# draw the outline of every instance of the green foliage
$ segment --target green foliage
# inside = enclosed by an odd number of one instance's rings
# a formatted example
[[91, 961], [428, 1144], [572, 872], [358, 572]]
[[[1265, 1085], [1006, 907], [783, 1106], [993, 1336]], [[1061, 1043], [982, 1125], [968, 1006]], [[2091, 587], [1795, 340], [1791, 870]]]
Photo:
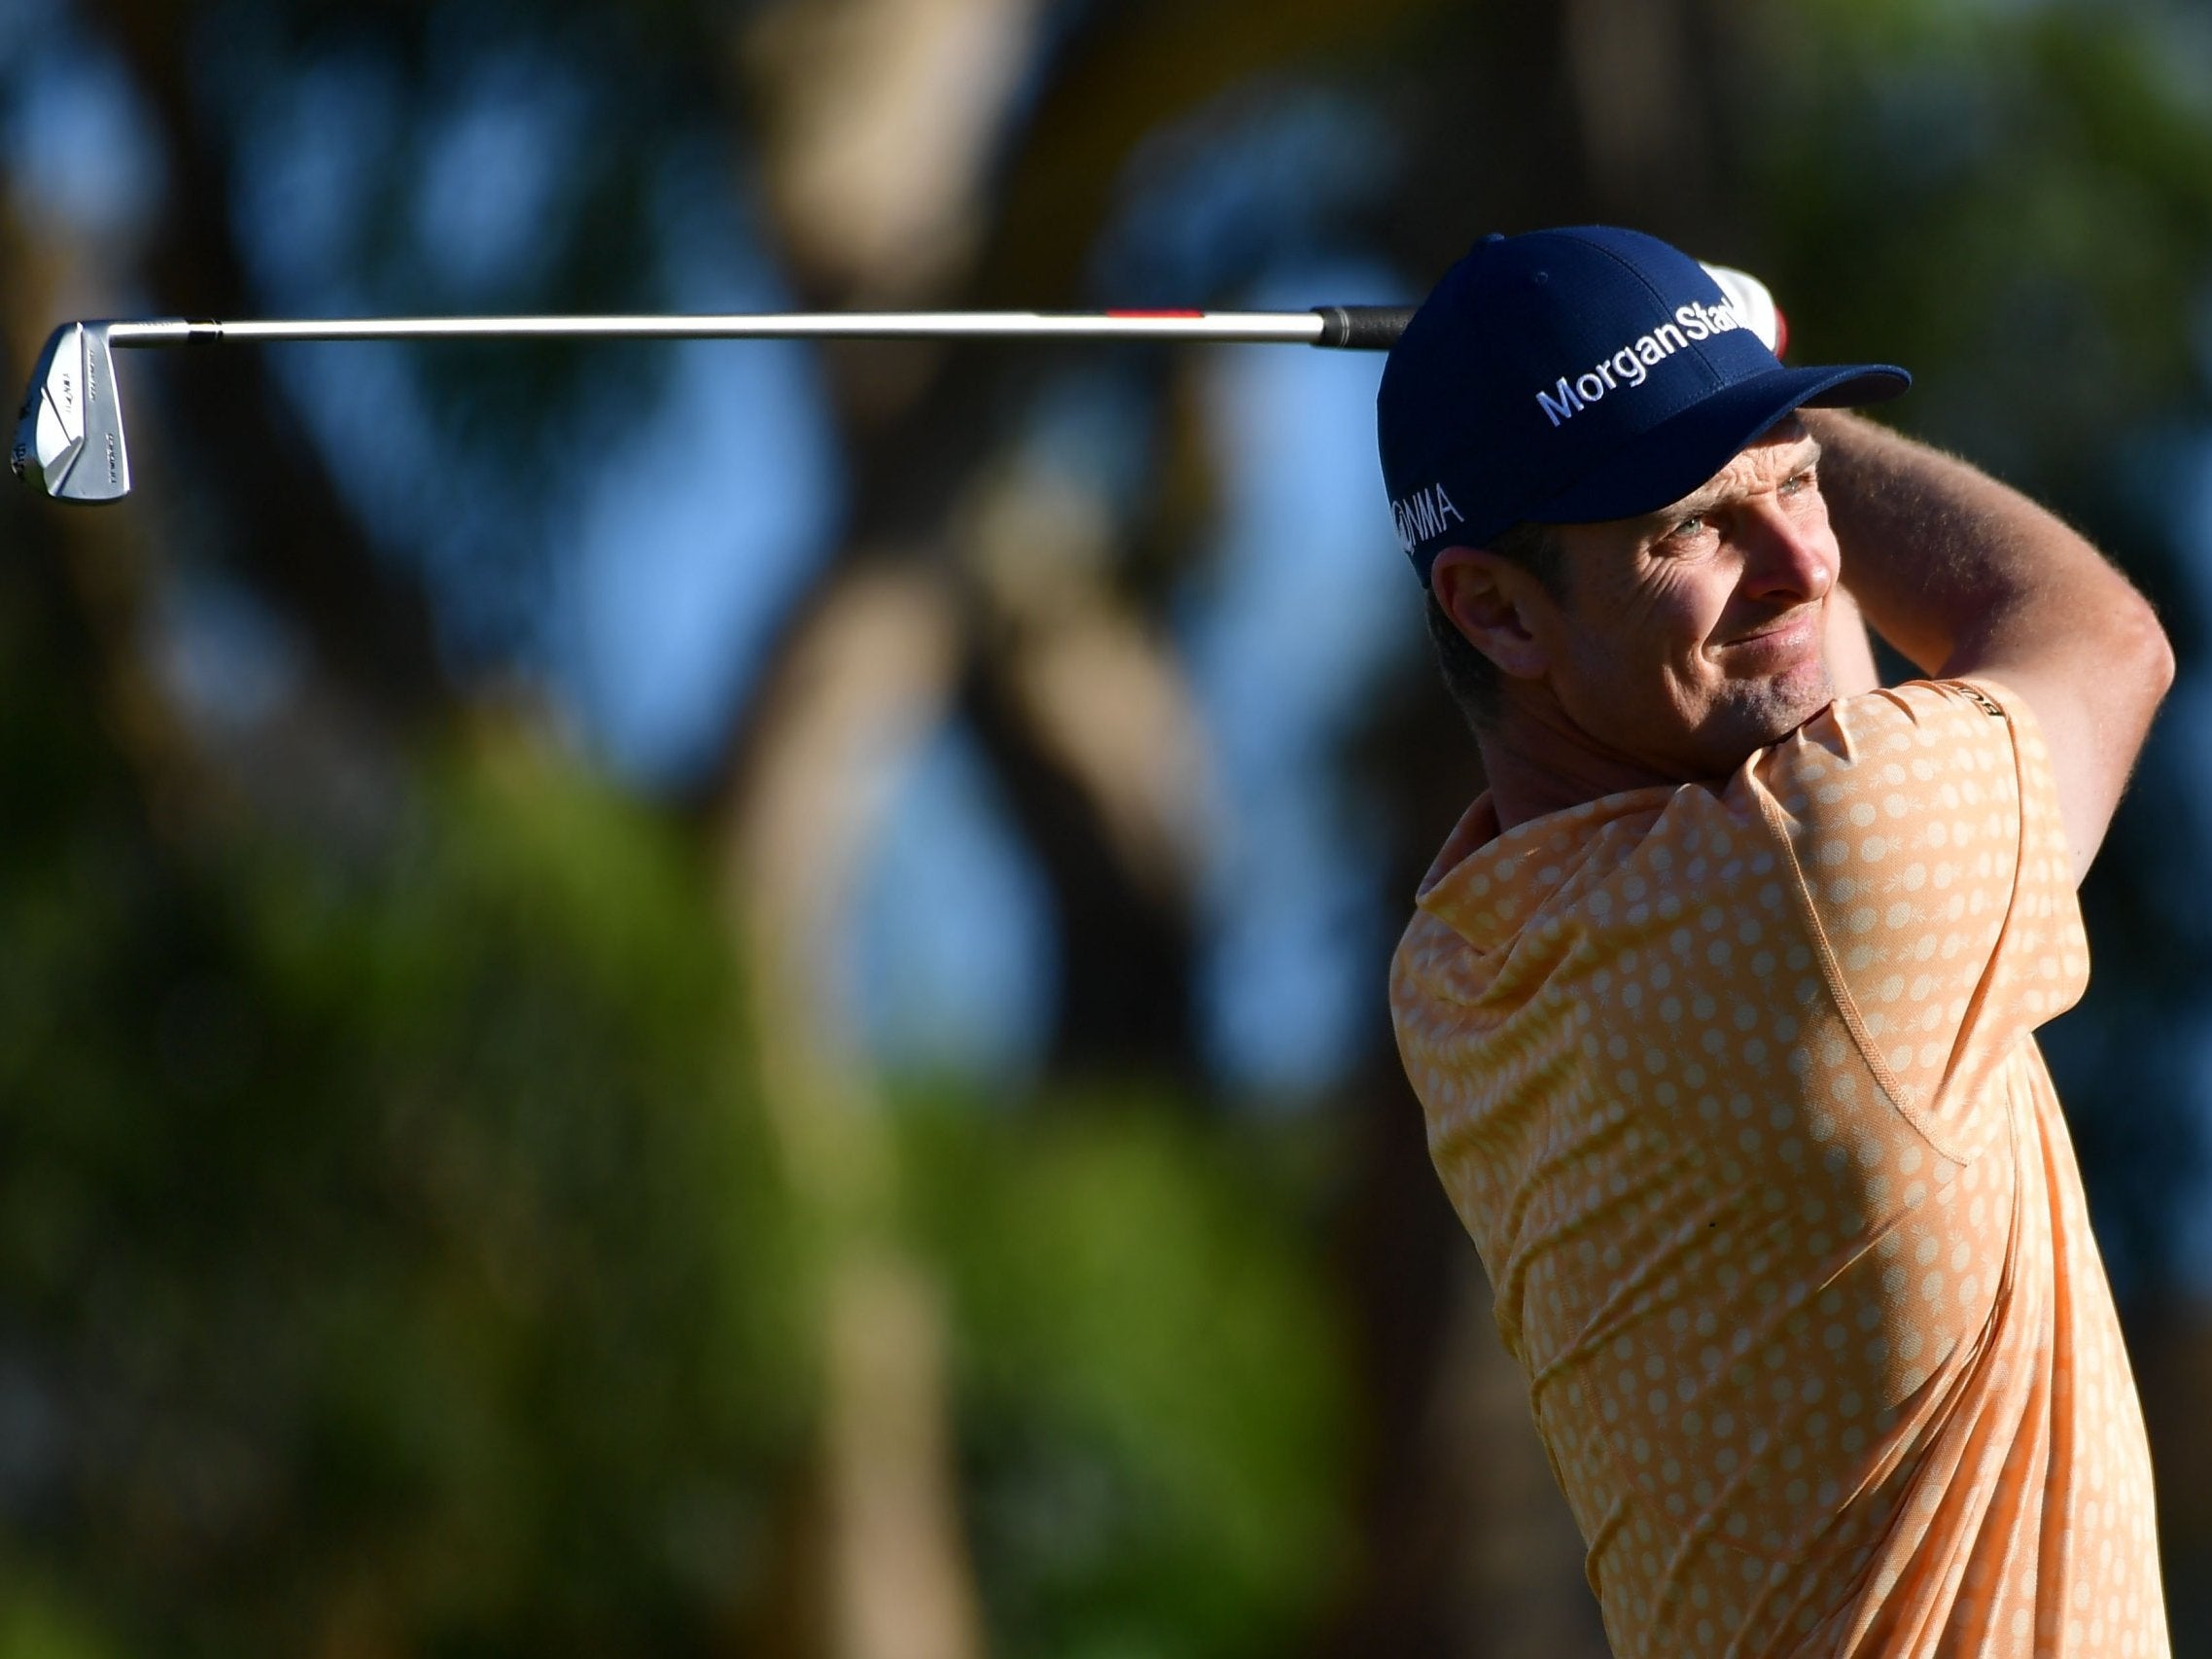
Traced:
[[[0, 766], [40, 788], [0, 829], [0, 1659], [156, 1651], [233, 1653], [357, 1645], [438, 1652], [696, 1650], [757, 1620], [811, 1429], [812, 1275], [752, 1089], [734, 972], [701, 862], [678, 830], [541, 748], [502, 733], [403, 770], [369, 820], [319, 838], [230, 823], [183, 840], [154, 830], [137, 779], [100, 729], [97, 679], [39, 626], [40, 597], [18, 571], [0, 589]], [[1024, 1115], [923, 1110], [902, 1120], [900, 1183], [914, 1243], [952, 1294], [963, 1498], [999, 1652], [1211, 1656], [1274, 1651], [1336, 1587], [1348, 1458], [1334, 1302], [1265, 1132], [1229, 1133], [1122, 1101]]]
[[[391, 821], [351, 848], [254, 831], [191, 850], [150, 829], [111, 747], [89, 738], [89, 688], [41, 645], [18, 580], [0, 659], [0, 768], [44, 785], [33, 810], [0, 819], [0, 934], [12, 941], [0, 998], [0, 1370], [15, 1418], [0, 1482], [12, 1556], [52, 1564], [56, 1606], [85, 1604], [168, 1651], [295, 1651], [325, 1641], [501, 1653], [694, 1646], [751, 1599], [761, 1565], [762, 1507], [801, 1426], [799, 1272], [734, 1012], [737, 985], [700, 868], [671, 830], [547, 755], [497, 737], [405, 776]], [[5, 1622], [16, 1651], [68, 1650], [66, 1618], [35, 1608]]]
[[998, 1651], [1017, 1655], [1219, 1656], [1282, 1652], [1340, 1585], [1348, 1460], [1341, 1334], [1317, 1242], [1303, 1235], [1258, 1133], [1238, 1136], [1125, 1101], [1092, 1103], [1020, 1119], [954, 1112], [916, 1114], [907, 1141], [915, 1226], [947, 1274], [954, 1299], [960, 1431], [973, 1542]]
[[0, 1659], [108, 1659], [115, 1651], [83, 1608], [64, 1605], [42, 1585], [19, 1580], [0, 1595]]

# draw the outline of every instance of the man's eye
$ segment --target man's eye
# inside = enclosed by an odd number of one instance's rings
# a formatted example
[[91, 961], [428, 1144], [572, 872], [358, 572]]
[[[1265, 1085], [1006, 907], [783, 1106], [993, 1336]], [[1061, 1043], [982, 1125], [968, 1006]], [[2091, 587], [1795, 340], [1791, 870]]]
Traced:
[[1797, 495], [1814, 483], [1815, 477], [1814, 472], [1809, 468], [1787, 479], [1781, 487], [1783, 495]]
[[1676, 522], [1668, 533], [1670, 538], [1683, 539], [1693, 538], [1703, 532], [1705, 527], [1705, 517], [1702, 514], [1691, 514]]

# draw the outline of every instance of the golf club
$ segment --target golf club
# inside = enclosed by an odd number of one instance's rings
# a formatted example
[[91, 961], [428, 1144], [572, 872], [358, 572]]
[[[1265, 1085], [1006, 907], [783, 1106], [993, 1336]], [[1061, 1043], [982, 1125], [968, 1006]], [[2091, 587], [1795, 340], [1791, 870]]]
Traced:
[[[114, 349], [241, 342], [547, 339], [1044, 339], [1081, 341], [1298, 343], [1336, 349], [1386, 350], [1396, 341], [1414, 312], [1412, 307], [1346, 305], [1288, 312], [1207, 312], [1196, 310], [1114, 310], [1091, 313], [988, 312], [790, 313], [420, 317], [227, 321], [171, 318], [69, 322], [52, 333], [33, 371], [10, 458], [15, 474], [54, 500], [83, 503], [114, 502], [129, 492], [131, 480], [120, 390], [113, 365]], [[1766, 288], [1741, 271], [1707, 265], [1726, 295], [1747, 320], [1775, 316]]]
[[53, 331], [41, 353], [22, 406], [10, 460], [17, 475], [54, 500], [90, 503], [120, 500], [130, 488], [129, 461], [113, 357], [115, 349], [248, 341], [574, 339], [1054, 339], [1075, 341], [1280, 342], [1352, 349], [1387, 349], [1402, 330], [1411, 308], [1345, 306], [1287, 313], [1207, 313], [1196, 311], [1121, 311], [1069, 314], [1017, 312], [793, 313], [705, 315], [439, 317], [230, 321], [161, 319], [71, 322]]

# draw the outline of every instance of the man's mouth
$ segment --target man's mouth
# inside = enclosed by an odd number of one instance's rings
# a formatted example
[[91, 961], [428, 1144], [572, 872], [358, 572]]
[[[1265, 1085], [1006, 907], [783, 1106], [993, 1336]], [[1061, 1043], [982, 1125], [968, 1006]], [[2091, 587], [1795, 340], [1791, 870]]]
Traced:
[[1816, 607], [1804, 607], [1774, 618], [1755, 629], [1725, 643], [1732, 645], [1738, 645], [1772, 639], [1783, 635], [1792, 635], [1811, 629], [1818, 621], [1818, 612]]
[[1820, 630], [1820, 613], [1817, 607], [1807, 606], [1777, 618], [1749, 632], [1724, 642], [1719, 649], [1725, 653], [1741, 653], [1756, 657], [1794, 657], [1818, 645]]

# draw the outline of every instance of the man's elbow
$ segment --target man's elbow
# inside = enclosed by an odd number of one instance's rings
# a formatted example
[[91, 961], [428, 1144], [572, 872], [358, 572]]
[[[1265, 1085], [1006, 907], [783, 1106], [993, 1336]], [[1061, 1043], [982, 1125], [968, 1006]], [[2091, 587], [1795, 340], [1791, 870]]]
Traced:
[[2172, 645], [2150, 602], [2130, 589], [2124, 613], [2117, 619], [2114, 664], [2145, 696], [2150, 708], [2155, 709], [2174, 684], [2177, 666]]
[[2153, 614], [2151, 624], [2155, 641], [2155, 654], [2151, 665], [2154, 675], [2158, 697], [2161, 699], [2172, 687], [2176, 678], [2177, 662], [2170, 640]]

